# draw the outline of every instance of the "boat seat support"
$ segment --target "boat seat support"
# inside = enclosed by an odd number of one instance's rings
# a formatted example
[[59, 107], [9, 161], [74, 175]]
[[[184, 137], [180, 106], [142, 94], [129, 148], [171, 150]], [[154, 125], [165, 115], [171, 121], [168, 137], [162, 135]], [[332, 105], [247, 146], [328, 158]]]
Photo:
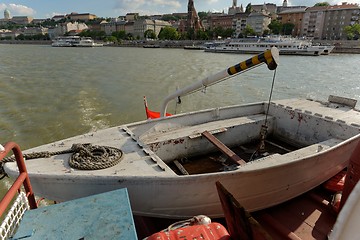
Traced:
[[202, 131], [202, 136], [203, 136], [207, 139], [213, 144], [224, 154], [235, 163], [238, 165], [243, 165], [247, 163], [237, 155], [229, 148], [214, 136], [210, 133], [208, 131], [204, 131], [203, 133]]
[[187, 171], [181, 164], [178, 160], [175, 160], [174, 163], [175, 165], [183, 175], [189, 175], [189, 173]]

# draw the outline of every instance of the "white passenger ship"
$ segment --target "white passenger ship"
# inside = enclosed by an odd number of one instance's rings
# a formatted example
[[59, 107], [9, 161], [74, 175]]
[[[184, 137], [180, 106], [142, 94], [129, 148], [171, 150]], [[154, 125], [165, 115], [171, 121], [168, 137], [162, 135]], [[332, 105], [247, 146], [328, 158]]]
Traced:
[[99, 43], [95, 43], [93, 39], [89, 37], [69, 36], [61, 36], [63, 37], [58, 37], [54, 40], [53, 41], [52, 46], [55, 47], [96, 47], [103, 46], [103, 44]]
[[205, 50], [206, 52], [229, 53], [247, 53], [254, 54], [266, 51], [272, 47], [277, 47], [281, 55], [301, 55], [318, 56], [322, 54], [329, 54], [333, 50], [334, 46], [316, 46], [311, 44], [311, 42], [299, 40], [261, 40], [254, 41], [248, 40], [238, 40], [234, 39], [220, 44], [207, 44]]

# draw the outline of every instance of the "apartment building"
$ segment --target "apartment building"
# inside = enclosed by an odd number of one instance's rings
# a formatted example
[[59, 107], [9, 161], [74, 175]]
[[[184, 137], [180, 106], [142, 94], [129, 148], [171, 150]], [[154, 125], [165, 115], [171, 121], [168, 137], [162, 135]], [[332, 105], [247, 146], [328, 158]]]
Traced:
[[251, 12], [247, 18], [247, 25], [248, 25], [254, 30], [256, 34], [261, 35], [263, 34], [265, 30], [269, 30], [268, 26], [271, 22], [271, 16], [262, 12]]
[[52, 39], [58, 37], [58, 36], [62, 36], [69, 32], [74, 31], [80, 31], [87, 30], [88, 28], [88, 26], [84, 23], [80, 23], [76, 22], [72, 23], [73, 22], [68, 22], [66, 23], [61, 23], [59, 24], [54, 28], [48, 30], [49, 37]]
[[220, 27], [224, 29], [231, 28], [233, 27], [233, 21], [234, 15], [220, 14], [211, 14], [208, 18], [207, 20], [209, 28], [212, 29], [216, 29], [214, 28]]
[[114, 32], [121, 31], [125, 31], [125, 27], [126, 21], [122, 19], [114, 18], [116, 19], [111, 19], [111, 21], [109, 22], [105, 21], [105, 20], [100, 23], [100, 30], [105, 32], [107, 34], [105, 35], [110, 35]]
[[24, 34], [26, 36], [38, 35], [39, 34], [43, 35], [48, 34], [48, 28], [40, 27], [26, 27], [28, 28], [20, 29], [23, 35]]
[[292, 36], [297, 37], [301, 36], [302, 34], [301, 35], [302, 24], [306, 8], [307, 7], [302, 7], [304, 8], [293, 8], [287, 9], [279, 13], [278, 12], [278, 17], [279, 21], [283, 24], [289, 23], [294, 24], [294, 28], [292, 32]]
[[238, 13], [233, 16], [233, 27], [232, 27], [234, 30], [234, 37], [239, 37], [239, 36], [244, 30], [247, 24], [247, 19], [249, 14], [247, 13], [241, 12], [243, 13]]
[[343, 27], [348, 26], [355, 24], [359, 24], [360, 14], [360, 7], [355, 4], [345, 4], [345, 3], [341, 5], [329, 6], [325, 14], [325, 23], [322, 34], [322, 39], [328, 39], [332, 40], [337, 39], [346, 39], [347, 37]]
[[301, 36], [304, 36], [315, 39], [321, 39], [324, 25], [325, 21], [325, 13], [328, 7], [329, 6], [314, 6], [316, 7], [311, 7], [307, 8], [304, 14], [303, 23], [302, 22]]

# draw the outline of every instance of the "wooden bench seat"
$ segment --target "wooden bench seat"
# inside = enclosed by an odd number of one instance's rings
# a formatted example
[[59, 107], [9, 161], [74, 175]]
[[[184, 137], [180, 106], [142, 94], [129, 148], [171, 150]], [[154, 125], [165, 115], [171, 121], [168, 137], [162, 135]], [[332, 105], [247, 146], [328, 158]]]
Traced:
[[[213, 134], [226, 131], [230, 128], [240, 125], [244, 124], [248, 124], [258, 122], [264, 122], [266, 117], [264, 114], [258, 114], [254, 115], [247, 116], [234, 118], [215, 121], [205, 123], [194, 126], [185, 126], [167, 130], [163, 132], [158, 132], [149, 134], [145, 134], [139, 138], [145, 144], [149, 144], [168, 141], [174, 139], [176, 139], [188, 137], [192, 139], [194, 138], [201, 137], [203, 132], [207, 131]], [[271, 116], [268, 116], [268, 122], [275, 118]]]

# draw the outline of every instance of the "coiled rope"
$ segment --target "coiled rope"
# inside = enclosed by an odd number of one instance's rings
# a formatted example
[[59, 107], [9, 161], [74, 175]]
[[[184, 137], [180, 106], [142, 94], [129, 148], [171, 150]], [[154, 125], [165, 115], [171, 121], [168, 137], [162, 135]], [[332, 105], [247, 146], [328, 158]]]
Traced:
[[[70, 167], [81, 170], [96, 170], [108, 168], [114, 166], [120, 162], [123, 156], [123, 153], [120, 149], [106, 146], [92, 145], [88, 143], [86, 144], [73, 144], [71, 148], [66, 150], [60, 151], [49, 152], [47, 151], [31, 153], [27, 153], [23, 154], [25, 159], [47, 158], [56, 155], [71, 153], [73, 153], [69, 159], [69, 163]], [[1, 162], [0, 175], [6, 175], [3, 167], [5, 163], [15, 161], [15, 156], [10, 156], [4, 158]], [[5, 177], [1, 176], [0, 180]]]
[[111, 147], [99, 146], [88, 144], [73, 144], [71, 148], [74, 152], [70, 158], [69, 165], [73, 168], [84, 170], [97, 170], [107, 168], [114, 166], [120, 162], [123, 156], [123, 152], [119, 149]]

